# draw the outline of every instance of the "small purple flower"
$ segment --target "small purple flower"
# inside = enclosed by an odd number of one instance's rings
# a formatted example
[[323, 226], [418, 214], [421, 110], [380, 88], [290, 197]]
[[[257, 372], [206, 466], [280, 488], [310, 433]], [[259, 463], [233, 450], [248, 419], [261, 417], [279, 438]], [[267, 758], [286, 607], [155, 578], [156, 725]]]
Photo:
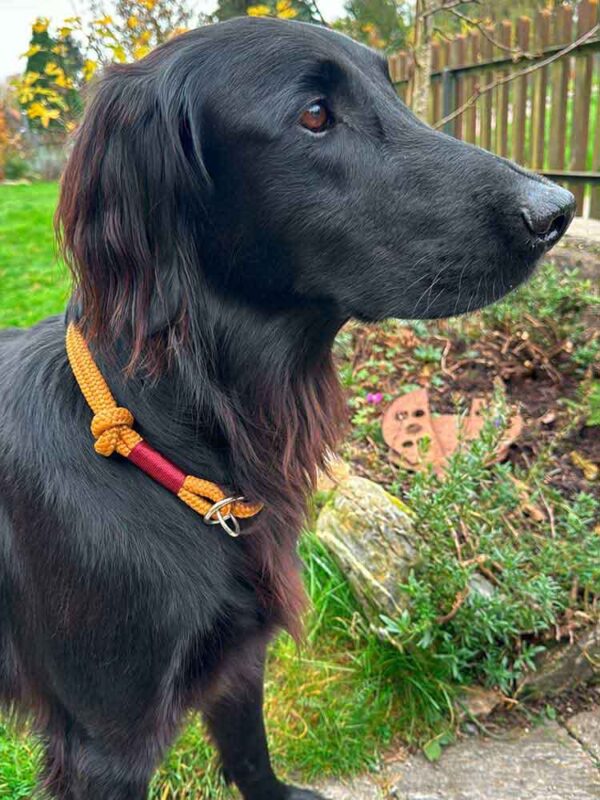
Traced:
[[383, 399], [383, 395], [380, 391], [376, 393], [368, 393], [366, 399], [369, 404], [373, 405], [377, 405], [381, 403]]
[[493, 422], [493, 423], [496, 428], [500, 428], [502, 424], [503, 421], [502, 420], [500, 417], [496, 417]]

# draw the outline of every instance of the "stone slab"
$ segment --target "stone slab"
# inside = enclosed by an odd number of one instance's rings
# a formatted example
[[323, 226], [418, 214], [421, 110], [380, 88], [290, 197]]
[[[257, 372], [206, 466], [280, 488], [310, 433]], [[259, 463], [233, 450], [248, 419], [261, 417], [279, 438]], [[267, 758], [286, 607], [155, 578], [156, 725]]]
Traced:
[[330, 781], [321, 784], [316, 788], [328, 800], [382, 800], [385, 796], [377, 784], [373, 780], [364, 778], [351, 781], [340, 782]]
[[396, 785], [395, 797], [399, 800], [520, 800], [597, 800], [600, 796], [600, 774], [582, 746], [556, 723], [551, 723], [506, 741], [473, 738], [447, 751], [439, 762], [430, 765], [423, 757], [417, 756], [407, 763], [403, 775]]
[[600, 220], [588, 219], [577, 217], [573, 221], [568, 231], [567, 236], [571, 237], [587, 239], [587, 240], [600, 243]]
[[577, 739], [558, 723], [552, 722], [532, 730], [513, 732], [502, 740], [473, 737], [447, 749], [438, 763], [430, 763], [420, 754], [393, 764], [376, 776], [347, 783], [324, 783], [317, 789], [331, 800], [600, 800], [600, 770], [589, 753], [599, 745], [600, 711], [577, 715], [570, 723], [577, 732]]
[[567, 722], [567, 729], [596, 760], [600, 765], [600, 709], [593, 711], [579, 713]]

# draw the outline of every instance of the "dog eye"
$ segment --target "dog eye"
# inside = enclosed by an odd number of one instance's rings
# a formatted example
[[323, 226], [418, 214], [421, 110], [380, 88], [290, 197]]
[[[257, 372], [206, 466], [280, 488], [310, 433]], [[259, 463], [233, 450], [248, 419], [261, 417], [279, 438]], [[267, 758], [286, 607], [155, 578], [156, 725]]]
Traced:
[[300, 124], [305, 128], [313, 133], [320, 133], [333, 125], [333, 116], [324, 101], [320, 100], [311, 104], [302, 114], [300, 118]]

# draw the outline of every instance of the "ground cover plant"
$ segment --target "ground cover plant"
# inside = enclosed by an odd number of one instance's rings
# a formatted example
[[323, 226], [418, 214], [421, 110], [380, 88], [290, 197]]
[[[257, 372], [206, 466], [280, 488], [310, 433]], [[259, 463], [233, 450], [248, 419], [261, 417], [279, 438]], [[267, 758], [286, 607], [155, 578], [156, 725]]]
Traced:
[[[307, 584], [313, 605], [306, 624], [306, 644], [300, 649], [283, 635], [271, 653], [267, 690], [267, 716], [275, 760], [282, 770], [308, 780], [323, 774], [346, 774], [375, 766], [389, 751], [408, 745], [424, 746], [431, 757], [458, 732], [454, 702], [463, 684], [481, 683], [497, 688], [510, 699], [538, 653], [557, 639], [566, 640], [597, 620], [600, 589], [600, 482], [596, 472], [600, 460], [599, 281], [548, 264], [532, 283], [502, 303], [479, 314], [450, 322], [348, 327], [339, 337], [337, 348], [338, 369], [348, 392], [349, 424], [342, 451], [355, 472], [378, 481], [413, 509], [422, 558], [406, 588], [411, 602], [401, 618], [385, 620], [391, 641], [384, 645], [367, 630], [342, 574], [310, 531], [302, 542]], [[62, 310], [69, 286], [64, 269], [56, 263], [51, 224], [58, 189], [53, 183], [28, 186], [0, 186], [0, 326], [25, 325]], [[455, 456], [444, 481], [427, 472], [412, 475], [398, 468], [382, 440], [380, 424], [382, 409], [395, 396], [421, 385], [430, 389], [434, 413], [466, 409], [474, 395], [496, 396], [482, 436], [471, 446]], [[199, 721], [193, 717], [154, 781], [153, 798], [227, 797]], [[31, 797], [39, 754], [35, 739], [5, 721], [0, 723], [0, 798]], [[519, 403], [526, 427], [505, 464], [490, 465], [490, 457], [512, 404]]]

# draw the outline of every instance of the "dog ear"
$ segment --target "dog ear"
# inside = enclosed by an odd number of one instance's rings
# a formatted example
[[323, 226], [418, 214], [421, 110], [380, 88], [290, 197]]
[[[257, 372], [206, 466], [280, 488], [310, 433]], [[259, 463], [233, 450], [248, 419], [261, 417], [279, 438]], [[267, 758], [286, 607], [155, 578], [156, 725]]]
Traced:
[[126, 335], [131, 354], [130, 368], [147, 360], [148, 352], [157, 349], [148, 341], [168, 329], [170, 341], [183, 335], [188, 312], [187, 308], [200, 268], [201, 244], [205, 215], [205, 202], [209, 183], [199, 148], [199, 136], [185, 104], [185, 92], [160, 81], [160, 59], [147, 64], [143, 62], [110, 68], [98, 84], [79, 129], [62, 180], [56, 222], [63, 253], [75, 277], [75, 295], [70, 314], [76, 311], [85, 334], [100, 347], [107, 347], [119, 337]]

